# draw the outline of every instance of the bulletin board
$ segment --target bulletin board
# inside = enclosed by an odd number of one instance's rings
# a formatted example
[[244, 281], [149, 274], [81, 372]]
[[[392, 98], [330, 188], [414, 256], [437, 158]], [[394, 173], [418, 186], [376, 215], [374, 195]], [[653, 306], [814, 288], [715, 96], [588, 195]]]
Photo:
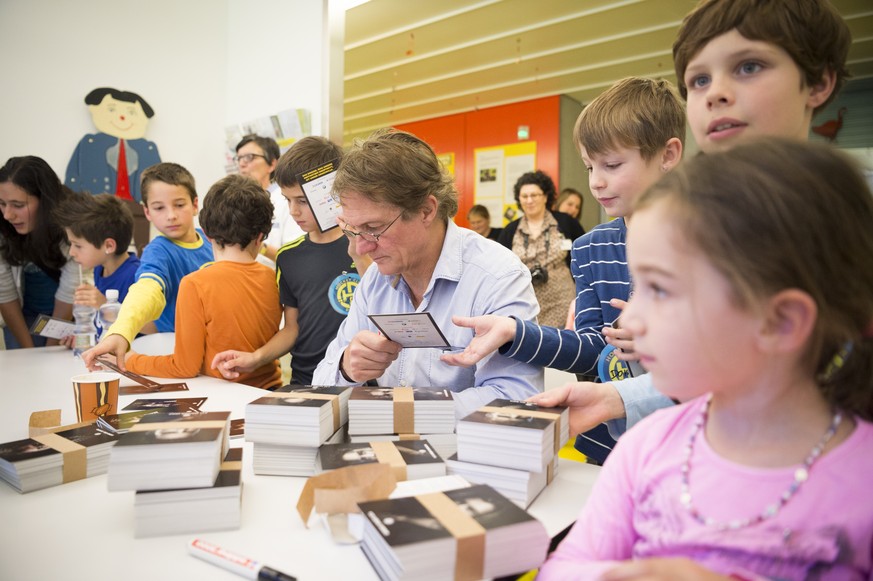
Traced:
[[474, 202], [488, 208], [492, 218], [492, 227], [500, 227], [518, 218], [519, 210], [514, 198], [513, 186], [523, 173], [534, 171], [536, 167], [536, 141], [528, 141], [504, 145], [474, 149], [475, 164], [474, 171]]

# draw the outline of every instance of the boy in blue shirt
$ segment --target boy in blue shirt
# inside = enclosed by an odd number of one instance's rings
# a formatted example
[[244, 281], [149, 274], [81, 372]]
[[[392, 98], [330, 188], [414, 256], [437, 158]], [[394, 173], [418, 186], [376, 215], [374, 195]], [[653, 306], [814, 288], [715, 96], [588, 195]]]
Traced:
[[[685, 110], [671, 83], [641, 78], [629, 78], [618, 82], [591, 102], [579, 116], [574, 131], [574, 140], [589, 174], [589, 186], [594, 197], [614, 220], [597, 226], [574, 242], [571, 252], [571, 271], [576, 283], [575, 330], [539, 326], [533, 321], [489, 315], [471, 318], [454, 317], [455, 324], [475, 329], [475, 336], [464, 352], [442, 355], [443, 360], [454, 365], [473, 365], [497, 349], [505, 356], [527, 363], [583, 374], [593, 374], [599, 356], [606, 344], [604, 333], [620, 315], [620, 306], [629, 298], [631, 283], [626, 260], [625, 239], [634, 201], [650, 186], [681, 161], [685, 132]], [[591, 391], [601, 397], [600, 392], [611, 387], [591, 383]], [[595, 422], [583, 431], [601, 422]]]
[[56, 214], [59, 222], [64, 226], [69, 243], [71, 257], [86, 270], [93, 269], [94, 284], [83, 284], [76, 288], [75, 303], [88, 305], [96, 309], [106, 302], [105, 290], [116, 289], [119, 293], [119, 301], [123, 301], [135, 279], [135, 275], [140, 265], [140, 258], [128, 250], [133, 234], [133, 215], [120, 199], [110, 194], [91, 195], [86, 193], [76, 193], [71, 195], [59, 205]]
[[193, 177], [183, 166], [173, 163], [160, 163], [143, 171], [141, 188], [145, 215], [160, 233], [144, 249], [135, 283], [130, 288], [117, 319], [97, 345], [83, 354], [83, 360], [90, 369], [95, 367], [95, 358], [106, 353], [115, 354], [119, 367], [124, 368], [124, 355], [129, 349], [132, 339], [150, 321], [154, 321], [158, 332], [173, 332], [175, 328], [175, 310], [177, 294], [181, 278], [213, 260], [212, 246], [201, 231], [194, 226], [194, 219], [199, 205]]

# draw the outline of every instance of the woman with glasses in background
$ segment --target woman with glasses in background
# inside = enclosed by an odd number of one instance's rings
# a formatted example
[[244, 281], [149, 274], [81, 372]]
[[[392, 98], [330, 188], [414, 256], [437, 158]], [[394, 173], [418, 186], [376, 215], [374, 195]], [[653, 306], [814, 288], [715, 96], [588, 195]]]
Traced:
[[274, 180], [274, 174], [280, 155], [280, 148], [274, 139], [253, 134], [248, 134], [237, 145], [234, 160], [238, 164], [240, 174], [252, 178], [262, 186], [269, 194], [274, 207], [274, 214], [271, 232], [266, 238], [261, 248], [261, 255], [270, 260], [269, 265], [273, 267], [279, 248], [284, 244], [302, 236], [303, 232], [290, 216], [288, 204]]
[[540, 325], [563, 327], [567, 316], [567, 306], [575, 297], [575, 285], [569, 269], [569, 252], [573, 240], [585, 233], [581, 225], [566, 214], [549, 210], [557, 197], [553, 180], [541, 170], [523, 174], [517, 181], [514, 187], [515, 199], [523, 213], [522, 217], [508, 224], [497, 241], [514, 252], [530, 270], [533, 284], [540, 307], [540, 313], [537, 320]]

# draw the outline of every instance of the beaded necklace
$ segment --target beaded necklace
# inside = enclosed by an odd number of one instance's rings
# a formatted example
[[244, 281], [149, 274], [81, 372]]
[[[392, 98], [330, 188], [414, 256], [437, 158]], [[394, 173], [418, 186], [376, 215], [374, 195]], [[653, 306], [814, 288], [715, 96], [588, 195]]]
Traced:
[[769, 505], [758, 515], [742, 519], [736, 519], [726, 522], [719, 522], [710, 517], [703, 516], [693, 504], [689, 483], [691, 464], [691, 458], [696, 438], [702, 430], [706, 423], [712, 396], [710, 395], [705, 403], [700, 415], [693, 427], [691, 436], [685, 447], [685, 456], [681, 469], [681, 485], [680, 502], [697, 522], [722, 530], [734, 530], [757, 524], [763, 521], [774, 517], [789, 501], [797, 492], [801, 486], [808, 478], [810, 469], [820, 456], [826, 445], [836, 432], [842, 420], [842, 414], [838, 411], [834, 414], [831, 424], [818, 443], [813, 447], [801, 466], [795, 472], [793, 482], [777, 501]]

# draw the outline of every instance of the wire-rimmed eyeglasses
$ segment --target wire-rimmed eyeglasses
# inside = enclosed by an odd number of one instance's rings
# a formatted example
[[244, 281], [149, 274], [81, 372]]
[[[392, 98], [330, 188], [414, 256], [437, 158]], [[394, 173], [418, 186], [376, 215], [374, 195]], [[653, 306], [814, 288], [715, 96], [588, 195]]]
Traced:
[[346, 228], [342, 228], [343, 232], [348, 236], [354, 238], [359, 237], [365, 241], [373, 243], [378, 243], [380, 239], [385, 233], [403, 214], [402, 212], [398, 216], [389, 223], [382, 231], [377, 233], [371, 232], [359, 232]]

